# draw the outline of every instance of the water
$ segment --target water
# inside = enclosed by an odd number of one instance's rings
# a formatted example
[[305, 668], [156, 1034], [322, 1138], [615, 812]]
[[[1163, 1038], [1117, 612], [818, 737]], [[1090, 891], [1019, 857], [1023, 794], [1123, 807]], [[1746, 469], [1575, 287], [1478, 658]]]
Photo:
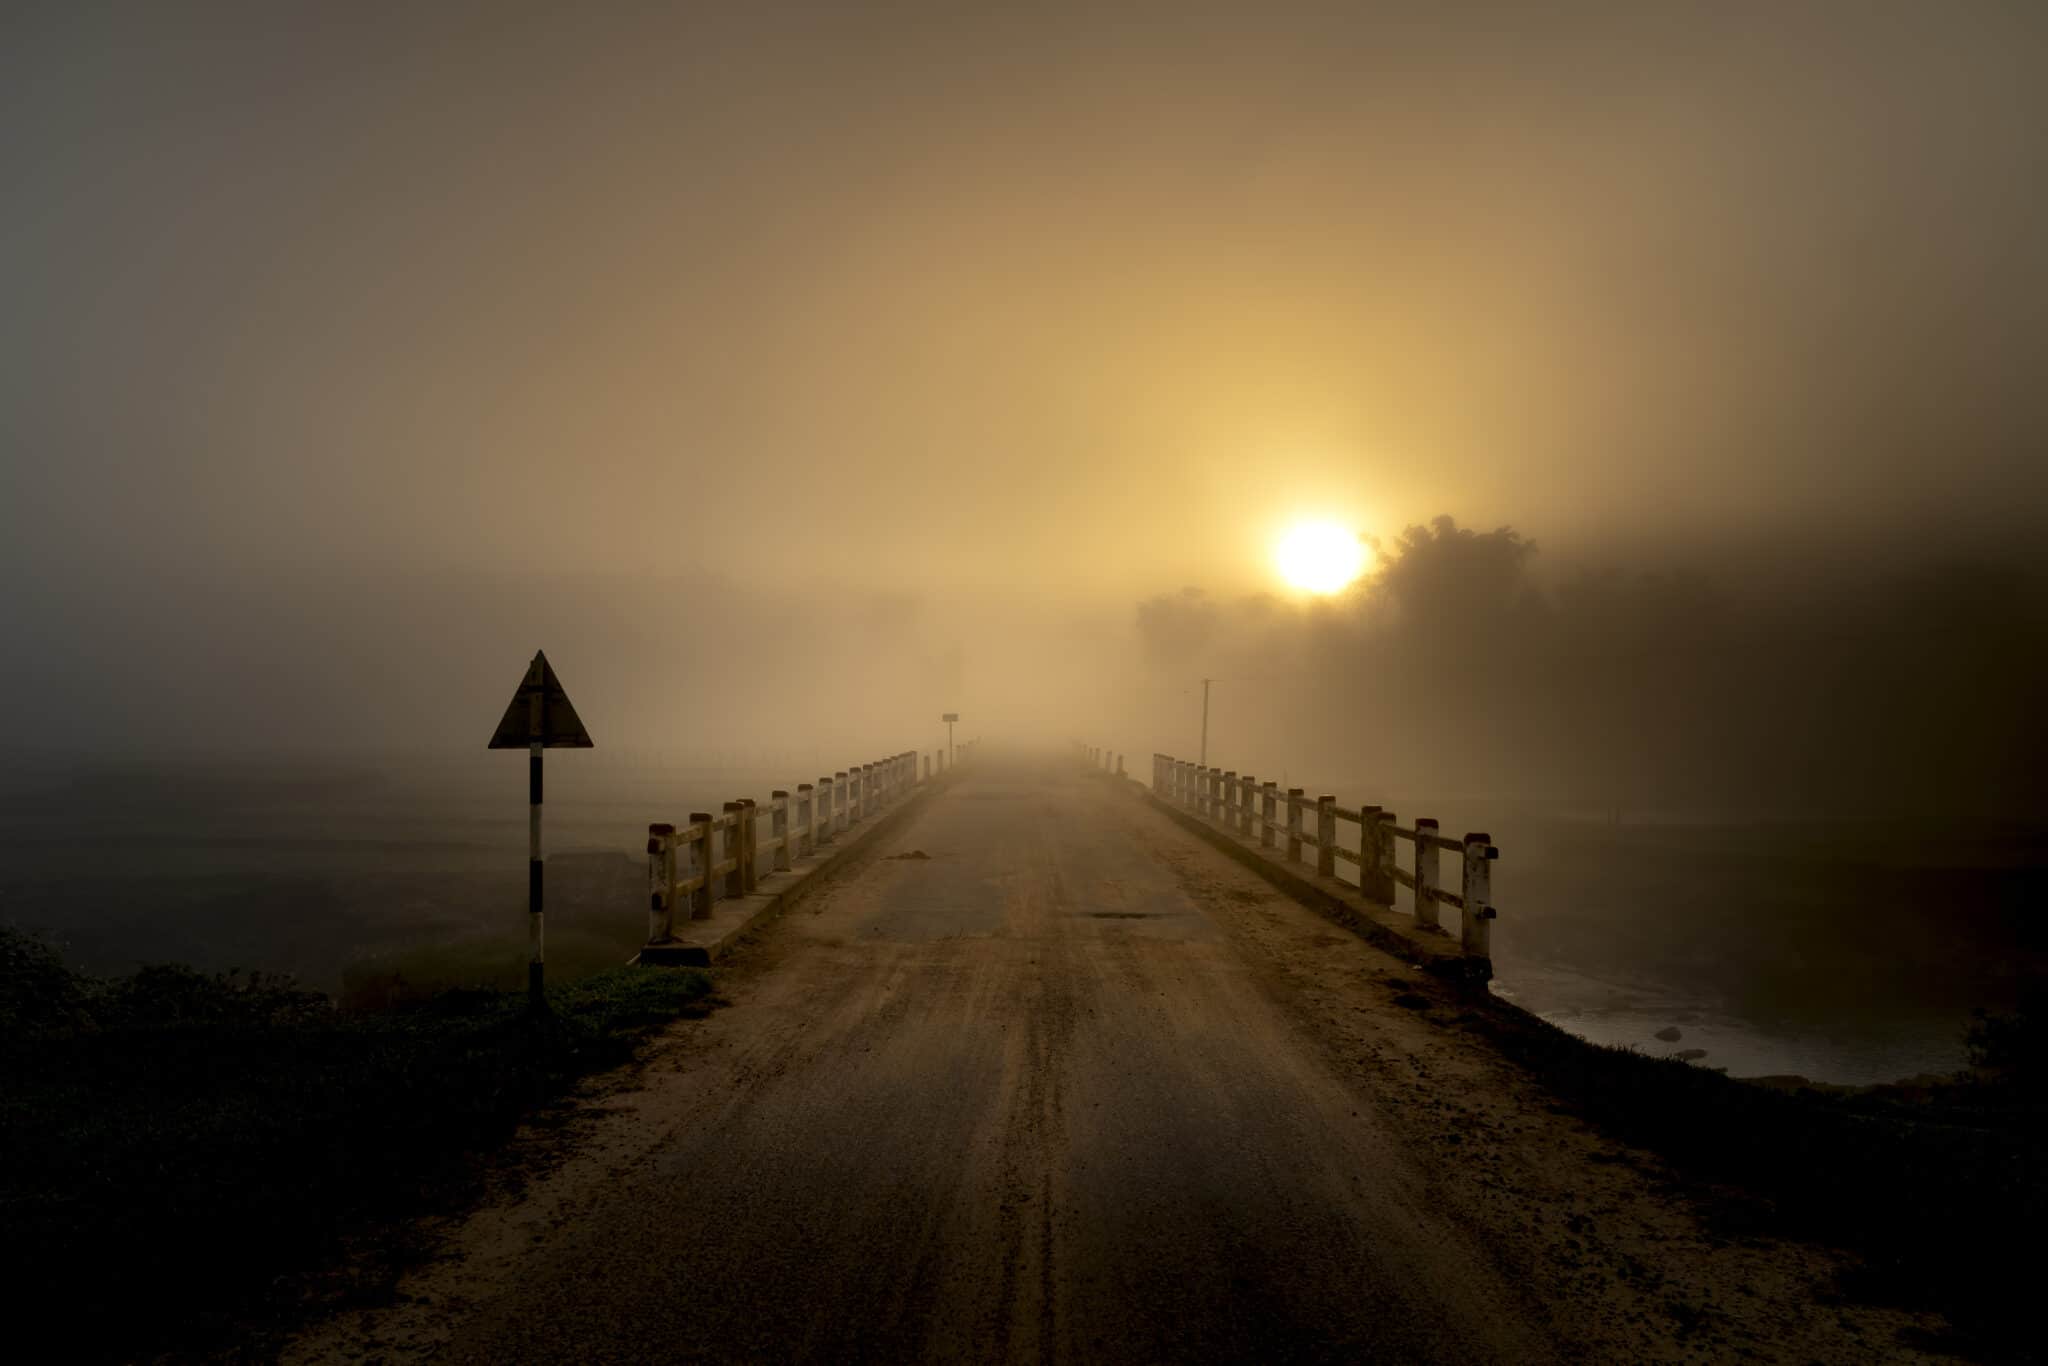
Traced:
[[[1662, 1055], [1704, 1049], [1697, 1063], [1739, 1076], [1795, 1075], [1848, 1085], [1955, 1071], [1966, 1063], [1964, 1033], [1974, 1008], [2010, 1009], [2026, 976], [2048, 970], [2048, 941], [2039, 912], [2048, 901], [2048, 831], [2038, 826], [1824, 821], [1603, 821], [1576, 819], [1538, 808], [1410, 800], [1401, 812], [1440, 812], [1447, 833], [1485, 823], [1503, 855], [1494, 865], [1496, 993], [1587, 1039]], [[1444, 855], [1444, 882], [1457, 888], [1458, 863]], [[1672, 1026], [1683, 1036], [1673, 1043], [1654, 1036]], [[1445, 908], [1444, 925], [1455, 934], [1458, 913]]]
[[[233, 764], [45, 761], [16, 768], [0, 781], [0, 922], [46, 931], [79, 968], [111, 974], [151, 961], [182, 961], [207, 970], [238, 968], [287, 973], [316, 988], [335, 991], [349, 965], [412, 946], [491, 937], [516, 942], [526, 934], [527, 756], [521, 751], [425, 759]], [[742, 767], [560, 751], [547, 757], [544, 807], [551, 935], [589, 933], [629, 950], [644, 936], [645, 836], [650, 820], [683, 821], [695, 810], [719, 811], [722, 801], [795, 785], [809, 758], [772, 777]], [[605, 924], [586, 922], [603, 904]]]
[[[1874, 1084], [1928, 1074], [1947, 1074], [1965, 1065], [1960, 1018], [1950, 1010], [1913, 1010], [1894, 1016], [1845, 1016], [1803, 1024], [1774, 1025], [1746, 1016], [1731, 1003], [1678, 989], [1671, 983], [1608, 980], [1541, 962], [1511, 962], [1492, 986], [1492, 992], [1589, 1041], [1634, 1049], [1658, 1057], [1702, 1052], [1690, 1061], [1740, 1077], [1792, 1075], [1841, 1084]], [[1659, 1039], [1659, 1032], [1677, 1028], [1678, 1040]]]
[[[1447, 835], [1484, 828], [1502, 853], [1493, 867], [1495, 993], [1582, 1037], [1663, 1056], [1698, 1050], [1697, 1064], [1741, 1076], [1794, 1075], [1843, 1084], [1866, 1084], [1955, 1071], [1967, 1063], [1964, 1035], [1974, 1009], [2010, 1010], [2024, 980], [2048, 968], [2048, 828], [2038, 823], [1777, 819], [1743, 815], [1587, 815], [1537, 803], [1396, 794], [1373, 793], [1405, 821], [1432, 814]], [[1338, 779], [1309, 788], [1343, 794], [1372, 790], [1369, 783]], [[1459, 885], [1459, 860], [1447, 852], [1439, 864], [1447, 890]], [[1337, 839], [1354, 848], [1359, 827], [1340, 820]], [[1445, 907], [1442, 924], [1457, 934], [1458, 911]], [[1412, 865], [1412, 845], [1396, 845], [1403, 868]], [[1403, 890], [1396, 907], [1412, 914], [1412, 897]], [[1338, 875], [1355, 882], [1355, 868], [1340, 861]], [[1675, 1026], [1678, 1041], [1655, 1037]]]

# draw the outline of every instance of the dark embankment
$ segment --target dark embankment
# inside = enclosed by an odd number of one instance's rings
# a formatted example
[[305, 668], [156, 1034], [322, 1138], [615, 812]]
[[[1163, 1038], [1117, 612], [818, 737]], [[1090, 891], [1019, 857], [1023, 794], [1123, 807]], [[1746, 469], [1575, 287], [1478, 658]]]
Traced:
[[1859, 1257], [1860, 1269], [1842, 1291], [1866, 1300], [1940, 1311], [1955, 1331], [1931, 1347], [1993, 1362], [2039, 1360], [2035, 1259], [2013, 1252], [2048, 1213], [2048, 1062], [2048, 999], [2033, 995], [2017, 1014], [1980, 1019], [1968, 1038], [1975, 1068], [1961, 1078], [1922, 1085], [1821, 1089], [1790, 1077], [1769, 1085], [1740, 1081], [1689, 1063], [1593, 1045], [1511, 1008], [1464, 1014], [1463, 1021], [1540, 1076], [1561, 1101], [1609, 1134], [1664, 1156], [1682, 1178], [1718, 1189], [1709, 1202], [1727, 1236], [1784, 1235], [1846, 1249]]
[[703, 1007], [710, 979], [695, 970], [614, 969], [549, 992], [553, 1015], [538, 1027], [523, 1017], [524, 996], [486, 991], [449, 991], [398, 1012], [340, 1013], [322, 996], [277, 980], [156, 966], [110, 981], [70, 972], [44, 944], [0, 928], [0, 1195], [8, 1228], [0, 1263], [15, 1303], [45, 1322], [24, 1324], [30, 1340], [62, 1345], [65, 1359], [105, 1359], [168, 1351], [212, 1353], [231, 1343], [241, 1324], [292, 1318], [307, 1302], [307, 1273], [366, 1247], [370, 1269], [342, 1286], [342, 1294], [380, 1294], [408, 1248], [381, 1221], [448, 1206], [476, 1190], [471, 1154], [505, 1140], [520, 1117], [556, 1098], [578, 1077], [629, 1060], [637, 1040], [662, 1023]]

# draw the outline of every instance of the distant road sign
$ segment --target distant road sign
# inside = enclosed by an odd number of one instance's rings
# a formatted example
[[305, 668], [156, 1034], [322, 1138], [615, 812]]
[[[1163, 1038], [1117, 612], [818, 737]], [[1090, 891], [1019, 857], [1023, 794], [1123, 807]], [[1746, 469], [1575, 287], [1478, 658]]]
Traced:
[[537, 742], [544, 747], [594, 747], [593, 742], [543, 653], [538, 651], [487, 747], [525, 749]]
[[949, 723], [956, 723], [959, 719], [959, 713], [949, 712], [942, 714], [942, 722]]

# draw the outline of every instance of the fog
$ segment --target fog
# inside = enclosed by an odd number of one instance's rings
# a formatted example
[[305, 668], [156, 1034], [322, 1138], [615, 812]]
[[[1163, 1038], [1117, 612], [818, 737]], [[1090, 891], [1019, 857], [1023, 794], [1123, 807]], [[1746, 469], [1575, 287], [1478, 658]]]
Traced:
[[[12, 12], [0, 56], [0, 290], [0, 614], [6, 710], [30, 748], [225, 753], [479, 748], [534, 648], [546, 647], [603, 751], [685, 754], [754, 743], [855, 756], [929, 744], [946, 709], [984, 736], [1193, 751], [1202, 677], [1214, 676], [1217, 756], [1441, 791], [1622, 808], [2001, 812], [2040, 807], [2047, 401], [2034, 373], [2047, 347], [2048, 22], [2029, 5], [1724, 6], [1038, 7], [996, 14], [906, 5], [581, 12], [537, 7], [56, 6]], [[1360, 587], [1328, 601], [1290, 595], [1270, 568], [1274, 535], [1311, 514], [1356, 525], [1383, 553]]]
[[1248, 771], [1287, 762], [1324, 780], [1365, 777], [1372, 789], [1554, 801], [1605, 817], [1908, 817], [1931, 824], [2041, 815], [2048, 748], [2048, 592], [2030, 560], [1908, 558], [1849, 571], [1826, 562], [1782, 582], [1747, 572], [1580, 570], [1558, 577], [1539, 574], [1540, 550], [1508, 527], [1477, 534], [1445, 517], [1387, 544], [1379, 570], [1344, 598], [1304, 608], [1264, 595], [1222, 602], [1194, 587], [1148, 599], [1136, 614], [1151, 683], [1184, 758], [1197, 723], [1187, 680], [1214, 677], [1212, 757]]

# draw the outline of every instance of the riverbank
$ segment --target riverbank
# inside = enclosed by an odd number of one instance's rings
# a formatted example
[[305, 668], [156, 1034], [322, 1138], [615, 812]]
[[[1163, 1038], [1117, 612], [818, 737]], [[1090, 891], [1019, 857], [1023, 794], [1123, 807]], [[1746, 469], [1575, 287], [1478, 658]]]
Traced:
[[2048, 1215], [2048, 1174], [2037, 1159], [2048, 1142], [2048, 1087], [2044, 1087], [2038, 1016], [1997, 1017], [1979, 1026], [1972, 1043], [1989, 1066], [1953, 1076], [1854, 1087], [1819, 1084], [1788, 1075], [1741, 1081], [1684, 1060], [1593, 1044], [1503, 1001], [1459, 1011], [1455, 1019], [1535, 1074], [1560, 1101], [1615, 1139], [1656, 1153], [1705, 1196], [1730, 1241], [1757, 1236], [1791, 1237], [1845, 1249], [1860, 1258], [1860, 1269], [1842, 1291], [1867, 1301], [1942, 1313], [1953, 1332], [1922, 1346], [1983, 1361], [2036, 1361], [2032, 1259], [2012, 1256], [2012, 1240]]
[[[382, 1236], [412, 1216], [460, 1206], [476, 1189], [474, 1156], [503, 1142], [520, 1120], [557, 1102], [580, 1078], [629, 1062], [643, 1037], [679, 1016], [709, 1009], [711, 978], [699, 971], [618, 968], [549, 990], [549, 1015], [529, 1020], [522, 993], [448, 990], [399, 1011], [349, 1012], [281, 980], [159, 966], [111, 980], [71, 972], [40, 942], [0, 928], [0, 1061], [9, 1082], [0, 1098], [0, 1199], [9, 1223], [0, 1269], [28, 1314], [27, 1339], [62, 1345], [66, 1360], [112, 1360], [165, 1351], [212, 1354], [246, 1323], [285, 1320], [302, 1310], [298, 1277], [370, 1237], [369, 1273], [349, 1293], [378, 1295], [416, 1249]], [[79, 1315], [78, 1306], [103, 1301], [111, 1311]]]

